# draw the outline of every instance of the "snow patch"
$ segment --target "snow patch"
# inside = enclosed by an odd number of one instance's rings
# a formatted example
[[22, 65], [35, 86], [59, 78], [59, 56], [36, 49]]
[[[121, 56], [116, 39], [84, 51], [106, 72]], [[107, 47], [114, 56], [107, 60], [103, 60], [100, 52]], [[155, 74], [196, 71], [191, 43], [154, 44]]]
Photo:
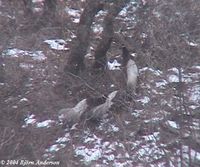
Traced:
[[136, 108], [133, 112], [132, 109], [132, 107], [128, 110], [131, 111], [131, 115], [137, 118], [138, 117], [139, 117], [143, 110], [136, 110]]
[[35, 66], [30, 64], [24, 63], [20, 63], [19, 66], [24, 69], [29, 69], [34, 67]]
[[79, 23], [80, 19], [78, 18], [74, 18], [73, 21], [75, 23]]
[[174, 68], [171, 68], [167, 71], [172, 72], [176, 73], [174, 74], [179, 74], [179, 70], [177, 68], [173, 67]]
[[191, 147], [185, 146], [183, 146], [183, 155], [185, 159], [189, 159], [189, 154], [190, 154], [192, 161], [200, 161], [200, 153], [195, 150], [190, 148]]
[[28, 99], [27, 98], [23, 98], [18, 102], [28, 102]]
[[153, 160], [160, 159], [164, 154], [165, 156], [165, 152], [156, 145], [157, 144], [153, 142], [149, 142], [148, 144], [141, 146], [141, 147], [138, 151], [137, 158], [143, 161], [149, 162]]
[[112, 88], [116, 86], [113, 84], [110, 85], [111, 89]]
[[41, 12], [44, 10], [40, 7], [34, 7], [33, 10], [34, 13]]
[[193, 86], [189, 91], [190, 95], [189, 96], [189, 100], [192, 102], [199, 103], [200, 101], [200, 85], [195, 85], [197, 86]]
[[110, 131], [114, 132], [118, 132], [119, 130], [119, 128], [112, 124], [110, 126]]
[[95, 138], [93, 137], [87, 137], [84, 141], [84, 143], [90, 143], [95, 141]]
[[[193, 77], [191, 76], [183, 74], [183, 79], [182, 77], [183, 82], [189, 83], [194, 81], [192, 79], [191, 77]], [[193, 75], [194, 78], [196, 76], [194, 75]]]
[[194, 42], [191, 42], [187, 41], [187, 44], [194, 47], [198, 46], [198, 44]]
[[194, 110], [195, 109], [199, 107], [198, 105], [192, 105], [188, 106], [188, 107]]
[[146, 140], [144, 141], [154, 141], [155, 142], [159, 140], [159, 137], [160, 133], [158, 132], [154, 132], [154, 133], [150, 135], [144, 136], [142, 137]]
[[51, 148], [46, 149], [46, 152], [57, 152], [58, 151], [66, 146], [65, 144], [55, 144], [50, 147]]
[[125, 8], [122, 10], [121, 11], [119, 14], [119, 16], [121, 16], [125, 17], [127, 14], [127, 9]]
[[200, 65], [196, 65], [196, 66], [191, 67], [194, 69], [199, 69], [200, 71]]
[[175, 129], [179, 129], [179, 125], [177, 123], [173, 121], [168, 121], [165, 123]]
[[[52, 153], [56, 152], [65, 147], [66, 147], [66, 142], [70, 141], [70, 134], [68, 133], [66, 133], [64, 137], [61, 137], [56, 140], [56, 143], [51, 146], [47, 149], [46, 150], [45, 149], [46, 153]], [[47, 155], [49, 154], [44, 154]]]
[[147, 71], [152, 72], [154, 75], [159, 76], [163, 73], [162, 71], [153, 69], [154, 68], [147, 67], [145, 67], [141, 69], [140, 68], [139, 73]]
[[46, 59], [46, 57], [43, 53], [42, 51], [36, 51], [31, 53], [30, 52], [30, 56], [35, 60], [41, 61]]
[[146, 123], [154, 123], [159, 122], [164, 118], [155, 117], [157, 118], [153, 118], [146, 120], [143, 121]]
[[79, 23], [80, 19], [80, 11], [75, 9], [71, 9], [67, 7], [66, 6], [65, 11], [69, 16], [73, 17], [72, 20], [74, 23]]
[[39, 128], [48, 128], [52, 126], [50, 125], [56, 121], [50, 120], [44, 120], [46, 121], [38, 122], [36, 126]]
[[109, 70], [120, 70], [121, 64], [119, 63], [118, 62], [116, 59], [112, 62], [108, 61], [107, 64]]
[[103, 29], [104, 28], [100, 25], [94, 25], [92, 28], [94, 33], [98, 34], [102, 33]]
[[64, 137], [61, 137], [56, 140], [56, 143], [64, 143], [70, 140], [70, 134], [68, 133], [66, 133]]
[[50, 48], [56, 50], [68, 50], [70, 49], [66, 47], [66, 43], [67, 45], [66, 41], [65, 41], [62, 39], [54, 39], [50, 40], [45, 40], [44, 42], [50, 45]]
[[112, 155], [107, 156], [107, 158], [109, 161], [113, 161], [115, 159], [115, 155], [111, 154]]
[[136, 100], [143, 103], [144, 104], [146, 104], [150, 102], [150, 98], [146, 96], [144, 96], [143, 99]]
[[29, 56], [33, 58], [35, 60], [42, 61], [46, 59], [46, 57], [43, 53], [42, 51], [25, 51], [20, 49], [14, 48], [10, 49], [8, 49], [3, 52], [3, 56], [19, 57], [24, 56]]
[[89, 149], [83, 146], [77, 148], [76, 147], [75, 152], [77, 156], [83, 156], [84, 162], [87, 164], [94, 160], [97, 160], [102, 157], [102, 151], [99, 149], [93, 148]]
[[177, 75], [171, 75], [169, 76], [168, 77], [168, 81], [171, 82], [179, 82], [179, 79]]
[[27, 127], [26, 126], [35, 124], [37, 122], [35, 118], [35, 116], [36, 115], [32, 114], [30, 115], [26, 118], [25, 119], [25, 125], [23, 126]]
[[136, 53], [132, 53], [130, 54], [132, 57], [136, 57], [138, 55]]
[[65, 8], [65, 12], [69, 15], [73, 17], [80, 17], [80, 11], [75, 9], [71, 9], [67, 7]]
[[157, 88], [159, 87], [163, 87], [163, 86], [167, 85], [167, 81], [163, 79], [162, 81], [158, 81], [155, 83]]
[[[168, 75], [168, 81], [171, 82], [179, 82], [179, 75], [178, 77], [179, 73], [177, 68], [171, 68], [173, 69], [169, 69], [175, 73], [175, 74]], [[183, 73], [182, 74], [182, 82], [184, 82], [189, 83], [193, 81], [192, 78], [192, 77], [196, 77], [196, 74], [191, 75], [187, 75]]]
[[13, 106], [12, 107], [12, 108], [17, 109], [19, 107], [15, 105]]
[[129, 167], [127, 166], [132, 166], [132, 162], [131, 161], [128, 161], [124, 162], [114, 162], [113, 167], [127, 167], [125, 166]]

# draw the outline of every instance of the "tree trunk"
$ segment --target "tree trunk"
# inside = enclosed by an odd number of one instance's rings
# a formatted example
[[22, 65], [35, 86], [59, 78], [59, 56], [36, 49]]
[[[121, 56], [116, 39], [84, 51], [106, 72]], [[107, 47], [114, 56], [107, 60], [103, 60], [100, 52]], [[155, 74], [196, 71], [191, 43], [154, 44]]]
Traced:
[[87, 0], [85, 8], [81, 16], [77, 31], [75, 42], [72, 48], [70, 53], [68, 62], [64, 69], [64, 73], [68, 71], [74, 74], [78, 74], [80, 70], [84, 69], [85, 68], [84, 61], [84, 57], [87, 51], [87, 49], [89, 45], [89, 38], [91, 30], [91, 26], [93, 22], [95, 16], [99, 11], [103, 9], [103, 7], [104, 3], [101, 1]]
[[26, 16], [31, 17], [33, 16], [33, 9], [32, 11], [33, 4], [32, 0], [23, 0], [24, 8], [24, 12]]
[[44, 3], [44, 10], [43, 17], [48, 20], [54, 19], [53, 20], [55, 19], [56, 11], [57, 2], [54, 0], [45, 0]]
[[119, 13], [126, 5], [126, 4], [130, 2], [130, 0], [117, 0], [119, 1], [115, 1], [110, 7], [110, 11], [109, 9], [108, 13], [105, 18], [104, 21], [103, 25], [104, 27], [102, 34], [102, 38], [99, 44], [98, 45], [94, 55], [95, 57], [95, 62], [93, 68], [97, 69], [101, 69], [102, 70], [105, 68], [106, 64], [106, 54], [110, 47], [114, 33], [113, 26], [115, 19], [115, 18]]
[[57, 1], [53, 0], [45, 0], [44, 2], [43, 11], [42, 15], [38, 15], [33, 12], [34, 8], [34, 3], [30, 0], [24, 0], [24, 2], [25, 10], [24, 8], [25, 13], [25, 17], [27, 17], [32, 20], [32, 22], [31, 26], [36, 32], [42, 28], [42, 27], [55, 25], [57, 20], [56, 19], [57, 5]]

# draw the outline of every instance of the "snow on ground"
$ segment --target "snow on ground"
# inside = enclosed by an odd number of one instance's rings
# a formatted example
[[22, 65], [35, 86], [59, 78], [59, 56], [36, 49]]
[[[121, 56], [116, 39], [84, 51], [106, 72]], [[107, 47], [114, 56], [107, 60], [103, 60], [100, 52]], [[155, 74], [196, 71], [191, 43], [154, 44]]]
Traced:
[[200, 101], [200, 85], [196, 85], [194, 86], [190, 89], [188, 93], [190, 94], [189, 99], [191, 102], [198, 103], [199, 105]]
[[198, 43], [190, 41], [187, 41], [187, 44], [194, 47], [198, 46]]
[[80, 19], [80, 10], [72, 9], [67, 7], [66, 6], [65, 11], [69, 16], [71, 16], [72, 21], [75, 23], [79, 23]]
[[100, 19], [98, 20], [103, 20], [99, 18], [101, 18], [107, 14], [109, 12], [106, 10], [102, 10], [100, 11], [99, 11], [95, 17], [98, 18]]
[[137, 100], [138, 102], [142, 102], [143, 104], [144, 105], [150, 102], [150, 98], [146, 96], [142, 97], [142, 98]]
[[191, 156], [191, 157], [193, 161], [200, 161], [200, 153], [195, 151], [195, 150], [192, 149], [187, 146], [185, 146], [183, 147], [184, 151], [184, 157], [188, 159], [189, 159], [188, 154], [189, 151]]
[[56, 143], [65, 143], [69, 141], [70, 141], [70, 134], [68, 133], [66, 133], [64, 137], [59, 137], [56, 141]]
[[155, 83], [157, 88], [162, 88], [166, 85], [168, 84], [166, 80], [162, 79], [163, 80], [158, 81]]
[[45, 152], [43, 156], [48, 158], [53, 157], [53, 154], [63, 148], [65, 148], [70, 140], [70, 134], [67, 132], [63, 137], [59, 137], [55, 142], [55, 143], [45, 150]]
[[54, 122], [55, 124], [55, 121], [53, 120], [44, 120], [46, 121], [38, 122], [36, 125], [36, 127], [41, 128], [47, 128], [51, 127]]
[[55, 144], [50, 147], [51, 148], [46, 149], [47, 154], [48, 153], [50, 152], [54, 152], [58, 151], [66, 146], [66, 144]]
[[[114, 139], [110, 140], [104, 139], [105, 135], [105, 130], [102, 126], [97, 127], [103, 134], [95, 134], [88, 130], [84, 130], [80, 140], [76, 143], [71, 135], [70, 131], [65, 131], [64, 135], [57, 138], [54, 143], [50, 147], [45, 150], [44, 156], [50, 157], [51, 156], [63, 148], [68, 147], [69, 144], [72, 144], [73, 149], [75, 156], [80, 158], [83, 163], [90, 166], [92, 162], [100, 162], [99, 165], [111, 166], [118, 167], [131, 166], [135, 161], [139, 166], [139, 162], [143, 162], [141, 166], [145, 163], [147, 164], [156, 161], [160, 162], [154, 166], [160, 166], [164, 165], [162, 158], [169, 154], [169, 151], [164, 147], [168, 147], [160, 141], [161, 132], [154, 131], [146, 133], [142, 135], [136, 140], [135, 138], [136, 132], [130, 133], [129, 136], [133, 139], [127, 142], [130, 147], [129, 152], [126, 148], [126, 142]], [[150, 72], [150, 75], [154, 76], [148, 83], [144, 85], [143, 89], [151, 89], [151, 93], [155, 90], [159, 93], [164, 90], [165, 86], [171, 82], [178, 82], [177, 77], [177, 69], [175, 68], [170, 69], [165, 73], [161, 71], [157, 71], [151, 68], [144, 68], [140, 71], [141, 75], [146, 72]], [[139, 119], [143, 114], [151, 114], [150, 119], [149, 117], [142, 119], [143, 123], [153, 125], [163, 121], [167, 112], [162, 108], [157, 111], [148, 111], [148, 113], [144, 109], [134, 110], [131, 114], [135, 119]], [[37, 122], [35, 115], [29, 115], [25, 120], [26, 123], [25, 126], [30, 125], [36, 126], [38, 128], [47, 128], [52, 127], [50, 126], [56, 122], [53, 120], [48, 120], [41, 122]], [[196, 85], [188, 89], [189, 100], [195, 102], [195, 104], [199, 101], [200, 93], [200, 86]], [[147, 106], [152, 103], [151, 98], [153, 97], [144, 95], [139, 97], [136, 102], [140, 102], [143, 106]], [[110, 134], [116, 133], [114, 134], [120, 133], [120, 128], [113, 124], [109, 124], [107, 127], [106, 132]], [[180, 128], [176, 121], [166, 120], [165, 124], [170, 128], [174, 129], [179, 130]], [[108, 62], [108, 66], [110, 70], [115, 70], [120, 68], [121, 64], [120, 64], [115, 60], [112, 62]], [[200, 153], [196, 151], [191, 149], [191, 154], [192, 160], [196, 161], [200, 159]], [[198, 79], [197, 76], [192, 73], [189, 75], [184, 72], [184, 77], [192, 78], [192, 80], [185, 81], [189, 84], [193, 81]], [[161, 99], [157, 102], [164, 106], [169, 104], [171, 108], [172, 106], [170, 99]], [[191, 125], [191, 129], [199, 130], [199, 120], [193, 120]], [[184, 147], [184, 156], [187, 160], [189, 155], [186, 144]], [[194, 108], [200, 106], [193, 104], [189, 107]], [[132, 122], [129, 121], [126, 125], [131, 126]], [[104, 120], [104, 124], [109, 122], [109, 120]], [[29, 99], [23, 99], [22, 97], [21, 101], [26, 101]], [[154, 82], [156, 84], [150, 84]], [[158, 115], [159, 112], [162, 115]], [[179, 155], [178, 151], [176, 155]], [[71, 143], [73, 140], [73, 144]], [[163, 77], [168, 76], [165, 78]]]
[[167, 124], [173, 128], [176, 129], [180, 129], [179, 125], [175, 122], [173, 121], [167, 121], [166, 124]]
[[40, 122], [38, 122], [35, 115], [33, 114], [29, 115], [25, 118], [24, 122], [25, 120], [25, 125], [24, 123], [23, 127], [26, 127], [30, 125], [34, 126], [38, 128], [48, 128], [52, 126], [53, 123], [54, 125], [55, 121], [53, 120], [47, 120]]
[[77, 147], [75, 150], [76, 155], [78, 156], [82, 156], [83, 158], [84, 163], [87, 164], [91, 163], [91, 161], [97, 160], [102, 157], [102, 153], [100, 152], [103, 152], [99, 149], [93, 148], [90, 149], [83, 146], [79, 146], [81, 147]]
[[176, 75], [169, 75], [168, 80], [170, 82], [179, 82], [179, 77]]
[[56, 50], [69, 50], [68, 46], [67, 48], [66, 46], [67, 42], [65, 40], [61, 39], [52, 39], [50, 40], [45, 40], [44, 42], [50, 45], [50, 48]]
[[46, 59], [46, 57], [43, 53], [42, 51], [26, 51], [16, 48], [11, 48], [13, 49], [8, 49], [4, 51], [3, 52], [3, 56], [7, 57], [5, 56], [16, 57], [29, 56], [34, 60], [42, 61]]
[[156, 76], [161, 76], [159, 75], [163, 74], [163, 72], [159, 70], [154, 69], [149, 67], [145, 67], [140, 69], [139, 68], [139, 73], [143, 74], [141, 73], [146, 72], [152, 72], [150, 73]]
[[98, 24], [94, 24], [92, 27], [93, 32], [100, 35], [102, 33], [103, 29], [102, 25]]
[[135, 1], [130, 2], [126, 7], [125, 7], [121, 10], [118, 17], [120, 16], [125, 17], [127, 18], [125, 19], [132, 19], [135, 17], [127, 17], [128, 12], [132, 12], [131, 13], [135, 12], [135, 11], [137, 8], [136, 9], [136, 5]]
[[[179, 82], [179, 78], [177, 73], [177, 75], [173, 74], [168, 76], [168, 81], [171, 82]], [[183, 74], [182, 78], [183, 76], [182, 81], [183, 82], [188, 83], [193, 81], [191, 77], [192, 76], [186, 75]]]
[[[185, 70], [181, 69], [182, 73], [182, 82], [189, 83], [193, 82], [194, 79], [200, 79], [200, 74], [197, 72], [191, 72], [187, 73]], [[168, 70], [168, 82], [179, 82], [179, 72], [177, 68], [172, 68]], [[195, 66], [190, 69], [198, 70], [198, 66]]]
[[26, 63], [20, 63], [19, 66], [24, 69], [29, 69], [34, 68], [34, 65]]
[[23, 98], [18, 102], [28, 102], [28, 99], [27, 98]]
[[26, 119], [25, 117], [25, 123], [24, 127], [26, 127], [26, 126], [35, 124], [37, 121], [34, 114], [29, 115]]
[[118, 62], [116, 59], [112, 62], [108, 61], [107, 64], [109, 70], [120, 70], [121, 64], [119, 63]]
[[120, 129], [118, 129], [120, 128], [114, 125], [110, 125], [108, 128], [108, 131], [113, 132], [119, 132]]
[[76, 17], [80, 17], [80, 11], [75, 9], [71, 9], [67, 7], [66, 6], [65, 11], [71, 16]]

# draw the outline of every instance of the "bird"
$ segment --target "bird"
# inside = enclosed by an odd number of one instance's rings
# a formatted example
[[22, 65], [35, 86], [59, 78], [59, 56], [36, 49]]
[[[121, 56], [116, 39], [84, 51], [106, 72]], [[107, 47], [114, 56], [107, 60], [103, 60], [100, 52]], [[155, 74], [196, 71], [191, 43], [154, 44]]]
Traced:
[[136, 90], [137, 83], [138, 73], [138, 68], [134, 60], [130, 59], [127, 64], [126, 66], [127, 78], [127, 89], [132, 91], [133, 92], [137, 91]]
[[91, 118], [100, 119], [103, 117], [103, 116], [109, 109], [113, 103], [112, 100], [116, 95], [118, 91], [112, 91], [107, 97], [103, 96], [94, 98], [93, 97], [89, 97], [84, 99], [79, 102], [72, 108], [64, 108], [60, 110], [59, 111], [59, 120], [62, 122], [64, 122], [64, 125], [68, 124], [68, 127], [71, 127], [79, 122], [81, 118], [85, 118], [86, 120], [90, 120]]
[[123, 61], [122, 65], [125, 69], [126, 75], [126, 81], [127, 91], [131, 93], [135, 93], [137, 84], [137, 79], [139, 74], [137, 65], [136, 64], [134, 60], [133, 61], [133, 56], [131, 56], [128, 50], [124, 45], [122, 48], [122, 55]]
[[113, 101], [112, 101], [115, 97], [117, 95], [118, 91], [114, 91], [110, 93], [106, 99], [107, 100], [103, 103], [91, 109], [91, 117], [88, 119], [93, 119], [94, 121], [94, 119], [98, 120], [102, 118], [109, 110], [111, 107], [113, 103]]
[[69, 125], [70, 126], [71, 126], [79, 122], [81, 116], [86, 110], [88, 108], [87, 99], [84, 99], [82, 100], [76, 104], [73, 108], [64, 108], [60, 110], [59, 110], [58, 114], [59, 112], [59, 120], [64, 123]]

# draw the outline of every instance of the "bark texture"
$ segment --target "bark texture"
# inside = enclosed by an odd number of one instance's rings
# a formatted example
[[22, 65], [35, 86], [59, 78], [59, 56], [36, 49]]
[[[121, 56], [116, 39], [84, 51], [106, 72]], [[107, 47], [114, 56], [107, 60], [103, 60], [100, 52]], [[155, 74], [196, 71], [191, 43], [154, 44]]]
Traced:
[[115, 3], [111, 4], [110, 8], [107, 15], [106, 16], [104, 20], [103, 26], [104, 30], [103, 28], [102, 38], [99, 44], [98, 45], [94, 55], [95, 57], [95, 62], [93, 67], [96, 69], [101, 69], [101, 70], [105, 68], [106, 64], [106, 54], [109, 49], [113, 38], [114, 32], [113, 27], [115, 19], [119, 13], [126, 5], [126, 4], [130, 2], [130, 0], [117, 0], [119, 1], [115, 1]]
[[91, 26], [94, 20], [95, 15], [101, 10], [103, 9], [103, 4], [105, 4], [101, 1], [86, 0], [86, 5], [82, 14], [80, 20], [77, 31], [77, 37], [75, 42], [71, 50], [71, 51], [68, 62], [64, 69], [65, 72], [69, 71], [75, 74], [78, 74], [81, 69], [82, 71], [85, 67], [84, 62], [84, 58], [85, 54], [86, 54], [90, 39]]

